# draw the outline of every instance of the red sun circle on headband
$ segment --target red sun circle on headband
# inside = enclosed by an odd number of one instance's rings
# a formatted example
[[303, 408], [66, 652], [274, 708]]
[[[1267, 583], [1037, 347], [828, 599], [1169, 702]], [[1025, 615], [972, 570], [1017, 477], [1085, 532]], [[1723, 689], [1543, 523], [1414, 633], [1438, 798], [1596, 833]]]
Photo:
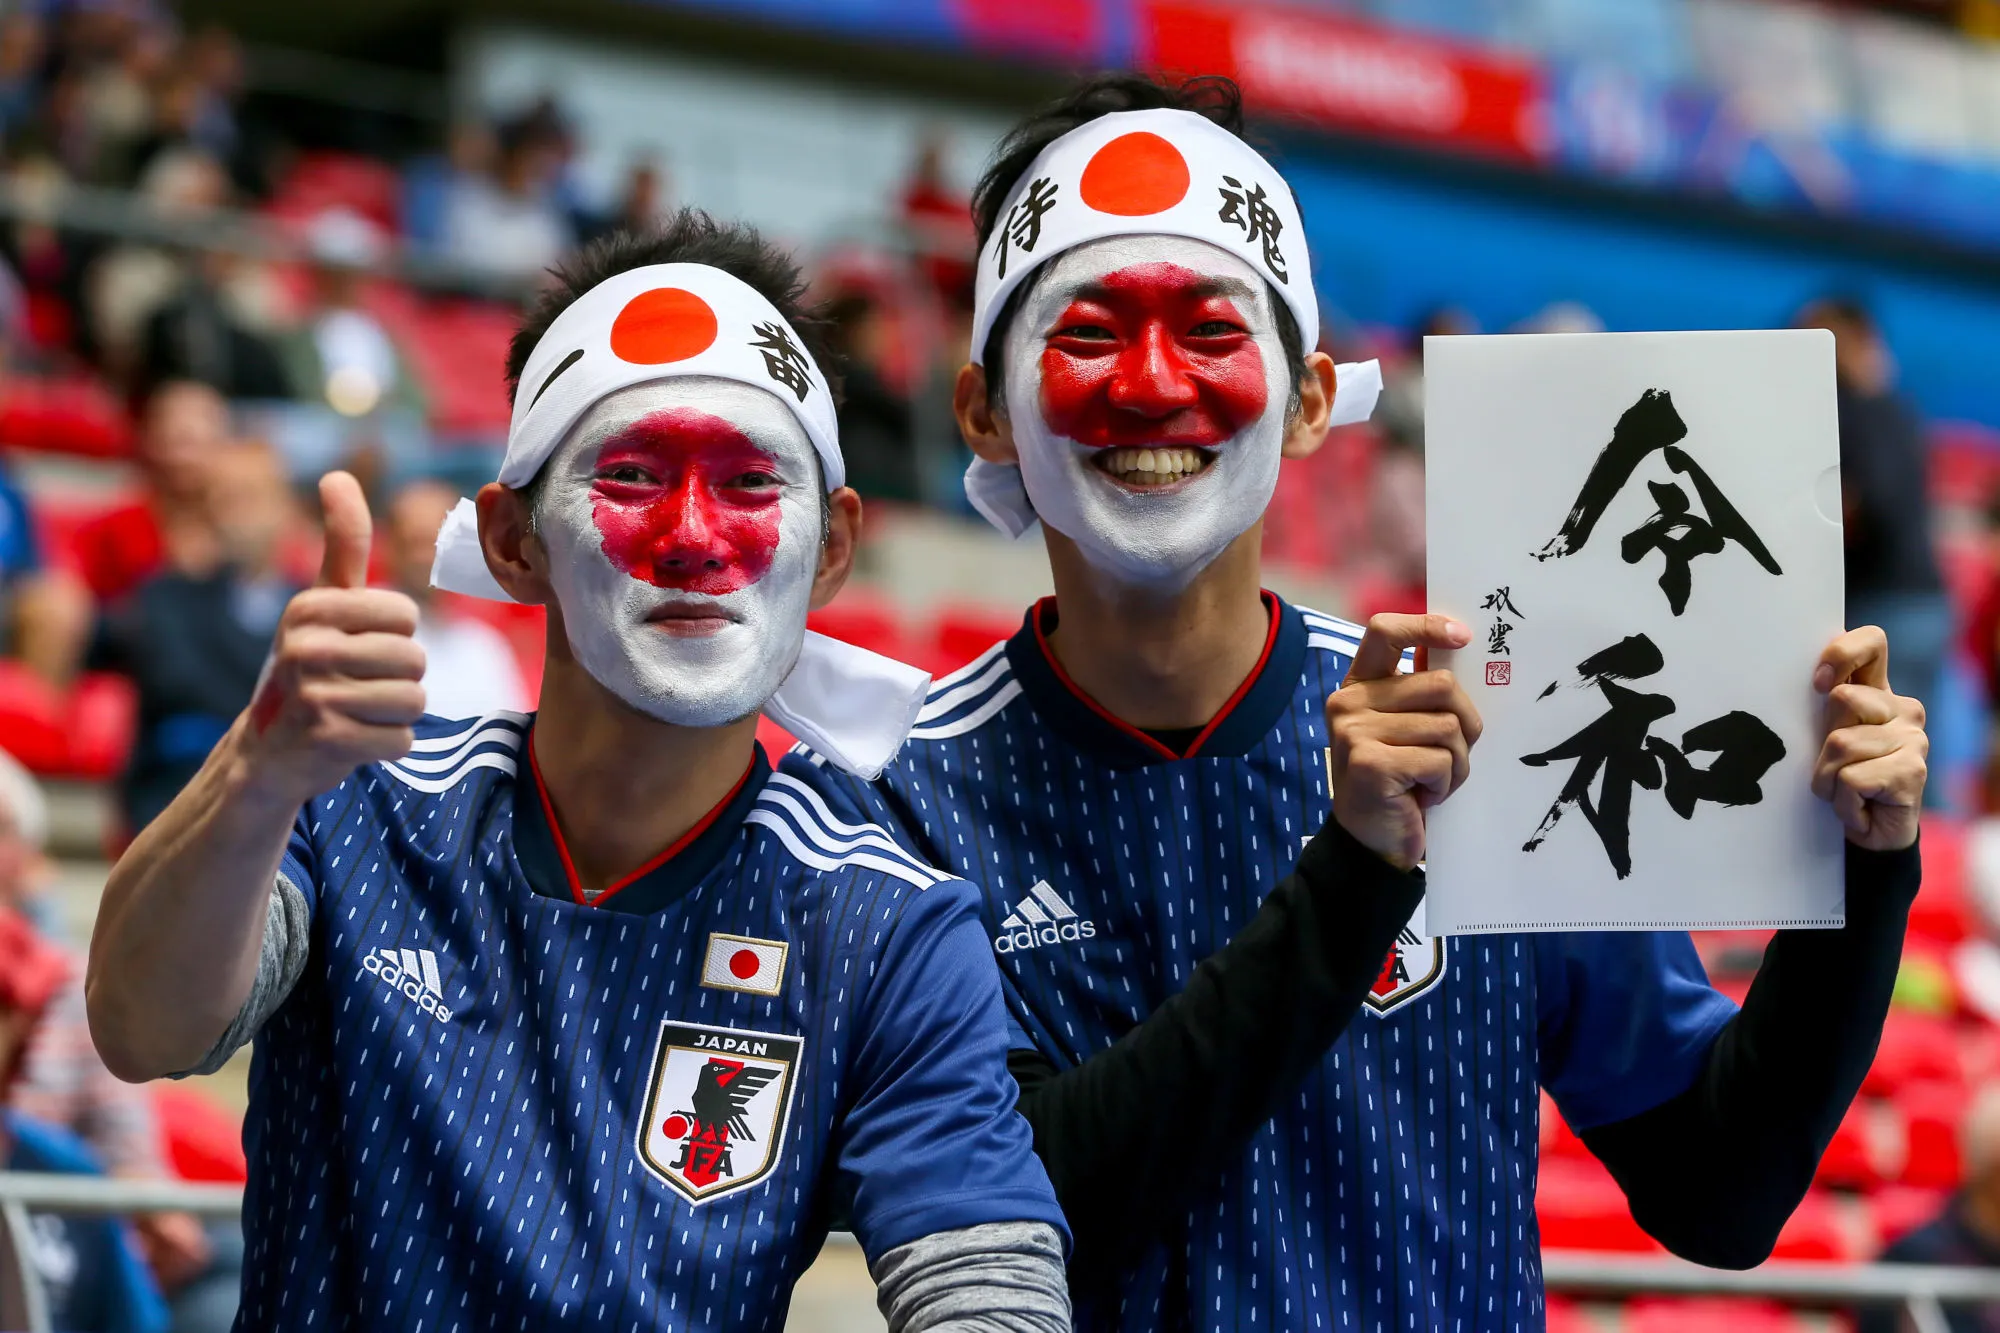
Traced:
[[621, 309], [612, 326], [609, 337], [610, 350], [621, 359], [634, 364], [652, 365], [684, 360], [699, 355], [714, 343], [718, 330], [717, 316], [707, 302], [693, 292], [677, 288], [653, 288], [634, 297]]
[[1099, 148], [1085, 167], [1078, 186], [1081, 201], [1097, 212], [1121, 216], [1148, 216], [1176, 206], [1187, 194], [1191, 179], [1186, 162], [1179, 150], [1166, 139], [1152, 132], [1138, 131], [1119, 136]]

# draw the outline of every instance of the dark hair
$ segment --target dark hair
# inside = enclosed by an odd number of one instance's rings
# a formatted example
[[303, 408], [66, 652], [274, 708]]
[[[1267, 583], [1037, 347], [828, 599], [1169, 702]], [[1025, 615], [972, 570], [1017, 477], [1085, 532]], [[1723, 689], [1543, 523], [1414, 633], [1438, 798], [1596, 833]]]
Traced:
[[841, 372], [830, 342], [830, 324], [805, 303], [807, 286], [795, 261], [746, 224], [720, 222], [700, 208], [681, 208], [653, 231], [615, 230], [592, 242], [552, 272], [554, 280], [539, 296], [511, 340], [505, 369], [510, 401], [518, 394], [520, 377], [533, 350], [557, 317], [585, 294], [611, 277], [640, 267], [671, 263], [701, 264], [724, 271], [757, 291], [789, 322], [826, 380], [836, 404], [841, 401]]
[[[1115, 72], [1092, 76], [1015, 126], [1001, 141], [993, 159], [974, 188], [971, 206], [978, 245], [982, 250], [997, 226], [1002, 205], [1037, 156], [1055, 140], [1104, 115], [1161, 108], [1197, 113], [1240, 138], [1246, 138], [1242, 93], [1234, 80], [1220, 76], [1198, 76], [1169, 87], [1137, 73]], [[1041, 275], [1041, 270], [1011, 292], [988, 332], [982, 359], [989, 387], [1001, 379], [1004, 336], [1019, 307]], [[1297, 411], [1305, 352], [1301, 333], [1289, 307], [1273, 289], [1272, 294], [1279, 335], [1291, 372], [1291, 411]], [[1000, 399], [989, 390], [989, 397], [998, 408]]]

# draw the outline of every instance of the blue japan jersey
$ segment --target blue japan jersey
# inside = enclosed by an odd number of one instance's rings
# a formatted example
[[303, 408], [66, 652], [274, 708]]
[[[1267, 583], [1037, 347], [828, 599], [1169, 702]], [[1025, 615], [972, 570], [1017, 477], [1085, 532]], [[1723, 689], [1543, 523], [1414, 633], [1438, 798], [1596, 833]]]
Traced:
[[[1733, 1005], [1710, 988], [1688, 938], [1680, 934], [1431, 937], [1420, 909], [1385, 964], [1361, 1014], [1242, 1153], [1220, 1162], [1200, 1143], [1187, 1144], [1186, 1170], [1198, 1180], [1197, 1201], [1138, 1266], [1117, 1309], [1078, 1310], [1080, 1330], [1537, 1330], [1544, 1324], [1535, 1197], [1539, 1082], [1580, 1129], [1648, 1110], [1688, 1087]], [[1247, 924], [1331, 809], [1324, 701], [1346, 675], [1360, 627], [1265, 596], [1272, 615], [1263, 660], [1221, 714], [1179, 755], [1103, 711], [1071, 683], [1046, 645], [1056, 606], [1038, 603], [1020, 633], [935, 686], [903, 751], [877, 783], [861, 783], [796, 750], [781, 768], [845, 798], [848, 817], [881, 820], [923, 857], [980, 885], [984, 923], [998, 957], [1016, 1043], [1068, 1068], [1107, 1048], [1186, 984], [1194, 968]]]
[[737, 790], [675, 847], [586, 906], [527, 753], [528, 719], [511, 714], [472, 720], [425, 719], [408, 758], [365, 768], [302, 810], [280, 871], [312, 905], [307, 971], [257, 1037], [247, 1126], [246, 1271], [240, 1330], [776, 1330], [835, 1213], [849, 1218], [869, 1257], [934, 1232], [1001, 1220], [1062, 1221], [1007, 1076], [1004, 1009], [970, 886], [920, 867], [879, 829], [833, 818], [820, 797], [757, 757]]

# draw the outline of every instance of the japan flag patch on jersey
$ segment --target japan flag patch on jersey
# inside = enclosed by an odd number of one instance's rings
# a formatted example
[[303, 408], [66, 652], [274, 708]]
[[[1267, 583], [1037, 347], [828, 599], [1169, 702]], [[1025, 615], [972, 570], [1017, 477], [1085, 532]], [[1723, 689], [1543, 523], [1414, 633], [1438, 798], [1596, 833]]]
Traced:
[[755, 1185], [774, 1169], [785, 1132], [803, 1040], [796, 1037], [670, 1022], [663, 1022], [654, 1058], [645, 1112], [638, 1133], [637, 1149], [645, 1167], [695, 1205]]
[[701, 986], [762, 995], [776, 995], [781, 992], [789, 944], [717, 932], [711, 932], [702, 973]]

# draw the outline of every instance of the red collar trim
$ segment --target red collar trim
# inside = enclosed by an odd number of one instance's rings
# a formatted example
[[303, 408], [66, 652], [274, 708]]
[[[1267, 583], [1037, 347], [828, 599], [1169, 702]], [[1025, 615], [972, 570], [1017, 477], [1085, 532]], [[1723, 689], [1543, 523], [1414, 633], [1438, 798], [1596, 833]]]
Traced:
[[599, 907], [616, 894], [655, 871], [686, 849], [710, 827], [733, 802], [757, 767], [754, 749], [750, 763], [726, 795], [694, 825], [666, 848], [641, 866], [608, 886], [593, 899], [586, 899], [541, 774], [532, 733], [528, 747], [531, 771], [550, 835], [559, 857], [574, 902], [581, 906]]
[[1078, 686], [1068, 674], [1054, 653], [1047, 639], [1044, 623], [1046, 616], [1056, 611], [1056, 597], [1043, 597], [1033, 607], [1030, 621], [1038, 649], [1059, 682], [1080, 702], [1114, 729], [1159, 757], [1171, 760], [1197, 757], [1203, 746], [1249, 692], [1262, 674], [1277, 642], [1282, 621], [1276, 596], [1267, 590], [1259, 592], [1267, 612], [1267, 637], [1258, 661], [1216, 714], [1200, 731], [1184, 753], [1176, 752], [1145, 731], [1114, 715]]

